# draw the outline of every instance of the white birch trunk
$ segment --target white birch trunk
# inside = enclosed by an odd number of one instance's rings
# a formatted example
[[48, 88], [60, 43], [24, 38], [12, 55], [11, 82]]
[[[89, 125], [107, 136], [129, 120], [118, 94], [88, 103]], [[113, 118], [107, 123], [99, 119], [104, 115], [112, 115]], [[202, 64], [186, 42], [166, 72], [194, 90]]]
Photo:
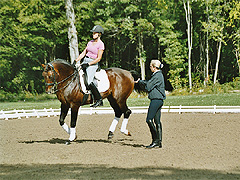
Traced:
[[142, 32], [139, 37], [139, 45], [138, 49], [139, 53], [139, 60], [141, 71], [141, 76], [142, 80], [145, 80], [145, 60], [143, 56], [142, 58], [142, 53], [144, 52], [143, 41]]
[[69, 45], [70, 57], [71, 63], [79, 56], [78, 43], [77, 33], [76, 28], [74, 22], [75, 24], [75, 16], [73, 4], [73, 0], [65, 0], [66, 13], [67, 19], [69, 23], [68, 32]]
[[222, 42], [220, 39], [218, 50], [218, 52], [216, 64], [214, 76], [214, 85], [216, 83], [217, 79], [218, 69], [220, 58], [221, 52], [221, 48]]
[[239, 50], [236, 49], [235, 52], [236, 57], [239, 70], [239, 76], [240, 74], [240, 55]]
[[207, 59], [206, 64], [206, 74], [205, 81], [208, 82], [209, 78], [209, 48], [208, 35], [208, 31], [207, 29], [207, 33], [206, 46], [206, 61]]
[[191, 70], [191, 57], [192, 41], [192, 24], [191, 13], [192, 15], [191, 8], [189, 2], [189, 0], [187, 0], [187, 6], [186, 8], [186, 4], [185, 0], [183, 0], [184, 7], [186, 16], [187, 27], [188, 43], [188, 50], [189, 48], [188, 55], [188, 67], [189, 83], [189, 87], [191, 91], [192, 87], [192, 83]]
[[[207, 35], [206, 40], [206, 72], [205, 76], [206, 74], [205, 81], [203, 82], [207, 83], [209, 80], [209, 43], [208, 39], [209, 35], [208, 28], [207, 29], [207, 33], [206, 37]], [[206, 8], [208, 19], [208, 23], [209, 25], [209, 20], [208, 7], [208, 3], [206, 7]]]
[[240, 47], [239, 43], [239, 39], [235, 45], [236, 48], [234, 49], [237, 62], [239, 70], [239, 76], [240, 74], [240, 48], [238, 47]]

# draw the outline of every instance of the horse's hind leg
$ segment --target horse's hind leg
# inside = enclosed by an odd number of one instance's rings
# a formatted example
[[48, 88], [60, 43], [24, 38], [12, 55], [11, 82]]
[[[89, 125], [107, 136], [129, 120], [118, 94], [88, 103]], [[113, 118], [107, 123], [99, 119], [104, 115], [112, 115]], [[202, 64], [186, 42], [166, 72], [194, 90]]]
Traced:
[[130, 136], [131, 136], [130, 132], [125, 128], [127, 128], [128, 120], [132, 112], [131, 111], [128, 107], [127, 108], [126, 102], [125, 102], [122, 107], [122, 111], [124, 112], [124, 117], [120, 131], [124, 134]]
[[68, 113], [69, 107], [69, 105], [67, 104], [63, 104], [62, 102], [61, 106], [61, 110], [59, 122], [63, 129], [69, 134], [70, 134], [70, 129], [66, 123], [65, 124], [65, 119]]
[[120, 131], [124, 134], [130, 136], [131, 136], [130, 132], [126, 129], [128, 122], [129, 117], [131, 113], [131, 110], [129, 109], [125, 112], [124, 113], [124, 117]]

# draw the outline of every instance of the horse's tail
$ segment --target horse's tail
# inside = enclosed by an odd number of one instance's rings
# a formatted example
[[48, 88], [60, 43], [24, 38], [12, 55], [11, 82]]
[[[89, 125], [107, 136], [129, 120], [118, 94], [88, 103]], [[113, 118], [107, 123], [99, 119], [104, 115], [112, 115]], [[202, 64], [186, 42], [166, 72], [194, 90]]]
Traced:
[[[142, 94], [146, 94], [147, 92], [146, 88], [145, 87], [145, 86], [138, 84], [140, 83], [135, 83], [134, 85], [134, 89], [137, 93]], [[134, 81], [138, 80], [140, 77], [140, 76], [136, 71], [132, 70], [130, 71], [134, 79]]]

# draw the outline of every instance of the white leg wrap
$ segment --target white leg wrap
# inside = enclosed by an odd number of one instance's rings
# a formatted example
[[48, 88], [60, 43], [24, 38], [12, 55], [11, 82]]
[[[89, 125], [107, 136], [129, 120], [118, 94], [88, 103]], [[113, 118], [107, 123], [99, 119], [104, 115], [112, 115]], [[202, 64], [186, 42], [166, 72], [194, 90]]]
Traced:
[[63, 129], [69, 134], [70, 134], [70, 129], [66, 123], [65, 122], [62, 126]]
[[76, 129], [74, 128], [70, 128], [70, 134], [69, 141], [73, 141], [76, 137]]
[[122, 124], [120, 131], [125, 134], [128, 134], [128, 130], [126, 128], [128, 123], [128, 119], [126, 118], [124, 118]]
[[111, 127], [110, 125], [109, 131], [114, 132], [118, 123], [120, 118], [115, 117], [113, 121], [112, 122]]

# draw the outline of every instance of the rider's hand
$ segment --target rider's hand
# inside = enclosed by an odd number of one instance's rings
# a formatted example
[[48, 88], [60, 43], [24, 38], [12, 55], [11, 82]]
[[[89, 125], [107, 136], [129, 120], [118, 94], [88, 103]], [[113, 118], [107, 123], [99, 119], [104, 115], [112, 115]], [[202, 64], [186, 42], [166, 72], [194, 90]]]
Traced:
[[77, 61], [75, 59], [72, 64], [74, 67], [76, 65]]
[[134, 80], [134, 83], [138, 83], [140, 79], [139, 77], [135, 82]]
[[82, 64], [81, 65], [82, 68], [85, 72], [86, 68], [90, 65], [88, 63], [84, 63]]

